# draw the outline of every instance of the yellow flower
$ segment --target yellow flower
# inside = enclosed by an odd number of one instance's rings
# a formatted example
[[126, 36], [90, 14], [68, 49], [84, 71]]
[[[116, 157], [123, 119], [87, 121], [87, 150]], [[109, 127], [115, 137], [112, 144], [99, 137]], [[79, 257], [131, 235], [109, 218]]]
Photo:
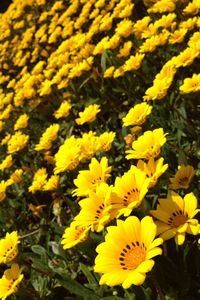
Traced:
[[55, 163], [54, 174], [58, 174], [67, 170], [72, 170], [77, 167], [78, 163], [79, 165], [80, 150], [80, 146], [78, 142], [73, 135], [70, 138], [66, 139], [63, 145], [61, 145], [58, 151], [55, 155]]
[[115, 30], [118, 35], [122, 37], [127, 37], [131, 34], [133, 33], [133, 22], [131, 20], [125, 19], [123, 20], [117, 24], [117, 28]]
[[140, 170], [146, 173], [147, 178], [149, 178], [150, 179], [149, 188], [151, 188], [155, 186], [159, 177], [167, 170], [168, 166], [168, 164], [163, 165], [164, 160], [165, 159], [161, 158], [155, 161], [154, 158], [150, 158], [150, 159], [146, 164], [144, 161], [140, 160], [138, 161], [137, 166]]
[[194, 15], [198, 14], [198, 13], [200, 9], [200, 5], [198, 0], [193, 0], [193, 1], [188, 3], [188, 4], [185, 8], [184, 7], [183, 14], [188, 15], [188, 14], [190, 15]]
[[26, 128], [28, 124], [29, 116], [26, 114], [24, 114], [20, 116], [17, 120], [14, 126], [14, 130], [17, 130], [22, 128]]
[[191, 182], [195, 174], [195, 172], [194, 168], [190, 165], [184, 166], [186, 165], [180, 165], [178, 168], [178, 170], [175, 175], [174, 177], [170, 178], [170, 183], [169, 187], [174, 190], [182, 188], [184, 189], [188, 189]]
[[17, 231], [14, 231], [10, 233], [6, 233], [6, 234], [5, 238], [1, 239], [0, 240], [0, 264], [4, 263], [4, 264], [9, 262], [13, 260], [18, 254], [18, 244], [20, 243], [19, 238]]
[[2, 139], [1, 144], [1, 145], [8, 144], [8, 143], [11, 138], [11, 134], [6, 134], [6, 136]]
[[136, 53], [133, 57], [133, 55], [130, 56], [128, 60], [126, 60], [123, 66], [123, 68], [125, 72], [128, 71], [138, 70], [140, 67], [143, 59], [145, 55], [143, 54]]
[[[132, 41], [129, 41], [125, 42], [123, 46], [120, 50], [118, 55], [116, 56], [121, 57], [125, 57], [129, 55], [132, 47], [133, 45]], [[105, 73], [104, 76], [105, 78]]]
[[132, 146], [133, 150], [128, 150], [126, 151], [127, 155], [126, 158], [129, 159], [148, 159], [157, 157], [160, 153], [160, 148], [165, 144], [166, 140], [166, 138], [162, 128], [161, 128], [151, 131], [147, 131], [142, 135], [135, 141], [132, 144]]
[[79, 201], [79, 205], [81, 206], [81, 210], [79, 214], [74, 218], [74, 221], [77, 226], [88, 227], [90, 227], [92, 232], [93, 231], [99, 232], [103, 230], [105, 225], [110, 221], [112, 217], [111, 212], [112, 207], [111, 202], [112, 192], [112, 188], [107, 185], [107, 184], [103, 182], [96, 186], [96, 190], [94, 191], [90, 190], [88, 198], [82, 199], [84, 200]]
[[113, 209], [117, 211], [118, 213], [117, 217], [122, 216], [120, 215], [129, 216], [133, 209], [139, 206], [141, 203], [144, 197], [148, 191], [148, 188], [150, 180], [148, 179], [147, 178], [145, 173], [134, 166], [132, 166], [130, 170], [127, 172], [121, 177], [117, 177], [115, 181], [113, 192], [117, 195], [116, 196], [112, 201]]
[[200, 89], [200, 74], [193, 74], [192, 78], [186, 78], [184, 79], [184, 83], [179, 87], [180, 93], [184, 94], [194, 92], [198, 92]]
[[145, 30], [146, 29], [147, 29], [149, 24], [151, 20], [150, 16], [145, 16], [145, 17], [137, 21], [133, 26], [133, 31], [136, 36], [136, 37], [140, 38], [142, 34]]
[[4, 200], [6, 197], [6, 190], [9, 185], [10, 185], [7, 181], [3, 180], [1, 180], [0, 183], [0, 202]]
[[181, 28], [177, 30], [176, 30], [172, 33], [170, 34], [169, 41], [170, 44], [181, 43], [184, 39], [184, 38], [187, 33], [187, 29]]
[[157, 226], [157, 235], [158, 233], [162, 239], [166, 240], [170, 239], [174, 237], [176, 244], [181, 245], [185, 242], [185, 234], [188, 233], [193, 235], [197, 235], [199, 231], [200, 227], [198, 220], [192, 218], [200, 211], [197, 208], [197, 200], [193, 193], [186, 194], [184, 198], [183, 198], [176, 193], [175, 192], [171, 192], [166, 199], [159, 199], [159, 203], [156, 210], [152, 210], [151, 213], [158, 221], [156, 222]]
[[88, 237], [90, 227], [76, 226], [76, 225], [73, 221], [70, 226], [66, 228], [64, 234], [63, 233], [61, 244], [63, 245], [63, 249], [68, 249], [73, 247], [80, 243], [85, 241]]
[[19, 151], [23, 149], [26, 145], [29, 139], [29, 136], [24, 134], [20, 131], [16, 131], [16, 133], [15, 134], [11, 136], [10, 140], [8, 142], [8, 151], [9, 155], [10, 153], [14, 153]]
[[32, 185], [28, 188], [29, 192], [34, 193], [37, 191], [39, 191], [43, 190], [43, 189], [47, 182], [47, 173], [45, 168], [42, 168], [38, 169], [36, 173], [35, 173], [33, 178]]
[[60, 106], [55, 112], [54, 115], [56, 119], [61, 119], [59, 118], [67, 117], [69, 114], [71, 107], [71, 105], [69, 101], [63, 101]]
[[52, 147], [52, 143], [57, 137], [58, 132], [60, 127], [59, 124], [53, 124], [49, 126], [42, 135], [42, 137], [40, 139], [39, 143], [35, 146], [35, 150], [37, 151], [46, 150], [50, 149]]
[[154, 265], [153, 257], [162, 254], [162, 250], [159, 246], [163, 243], [161, 238], [155, 239], [156, 231], [156, 226], [151, 217], [147, 216], [140, 221], [136, 216], [130, 216], [125, 221], [117, 220], [117, 226], [111, 226], [107, 228], [108, 232], [103, 243], [97, 246], [96, 250], [98, 254], [95, 260], [94, 272], [103, 273], [103, 274], [100, 280], [100, 284], [106, 284], [111, 287], [117, 285], [122, 284], [122, 288], [128, 289], [132, 284], [137, 285], [141, 285], [145, 280], [147, 272], [151, 271]]
[[84, 133], [82, 136], [82, 138], [78, 138], [77, 141], [80, 147], [80, 151], [79, 158], [80, 161], [85, 160], [91, 159], [94, 155], [96, 152], [97, 145], [97, 140], [96, 133], [92, 131], [87, 132], [89, 133]]
[[10, 179], [13, 185], [13, 183], [20, 183], [22, 181], [22, 177], [23, 171], [22, 169], [17, 169], [11, 174]]
[[89, 105], [88, 108], [87, 106], [83, 112], [79, 112], [79, 118], [75, 119], [76, 123], [79, 125], [83, 125], [85, 123], [89, 123], [93, 122], [96, 118], [97, 113], [101, 111], [100, 108], [100, 106], [96, 104], [92, 104], [94, 105]]
[[98, 137], [97, 136], [97, 140], [96, 151], [109, 151], [111, 149], [112, 143], [116, 135], [116, 133], [111, 131], [109, 132], [105, 132]]
[[151, 113], [152, 107], [145, 102], [143, 103], [137, 104], [132, 108], [129, 111], [126, 116], [122, 119], [123, 123], [123, 126], [138, 125], [142, 125], [146, 120], [147, 116]]
[[18, 264], [12, 264], [10, 269], [7, 269], [4, 273], [2, 277], [1, 279], [0, 277], [0, 299], [4, 300], [9, 296], [12, 294], [17, 292], [19, 283], [21, 282], [24, 276], [25, 275], [21, 274], [21, 271]]
[[6, 156], [6, 157], [0, 164], [0, 170], [3, 170], [11, 167], [13, 163], [12, 157], [13, 156], [10, 155]]
[[112, 66], [108, 68], [107, 68], [104, 73], [104, 78], [112, 77], [115, 70], [115, 68], [116, 67]]
[[56, 190], [58, 187], [59, 183], [59, 179], [60, 179], [58, 175], [52, 175], [46, 183], [43, 188], [44, 191], [49, 191]]
[[177, 68], [181, 67], [185, 67], [191, 65], [193, 62], [195, 58], [199, 56], [199, 51], [198, 51], [195, 49], [189, 47], [187, 48], [179, 54], [176, 58], [176, 66]]
[[73, 191], [73, 195], [75, 195], [79, 197], [82, 196], [86, 196], [88, 195], [90, 190], [95, 191], [97, 185], [101, 183], [102, 182], [106, 182], [109, 177], [110, 177], [111, 167], [108, 166], [108, 160], [106, 157], [102, 157], [99, 163], [96, 158], [92, 158], [91, 162], [89, 165], [89, 170], [83, 170], [79, 171], [78, 177], [74, 180], [74, 183], [77, 188]]
[[158, 1], [146, 11], [149, 13], [159, 13], [170, 12], [174, 11], [176, 6], [175, 7], [176, 0], [160, 0]]

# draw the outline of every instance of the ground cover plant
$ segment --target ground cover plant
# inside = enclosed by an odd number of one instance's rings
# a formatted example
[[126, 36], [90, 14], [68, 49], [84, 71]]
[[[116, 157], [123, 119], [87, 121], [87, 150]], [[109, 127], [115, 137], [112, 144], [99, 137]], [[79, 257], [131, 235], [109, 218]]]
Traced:
[[200, 19], [199, 15], [200, 5], [199, 0], [110, 0], [73, 0], [69, 1], [23, 0], [14, 0], [5, 13], [0, 14], [0, 262], [0, 299], [82, 299], [86, 300], [155, 299], [200, 299], [199, 211], [200, 183], [200, 124], [199, 120], [200, 110], [199, 94], [200, 88]]

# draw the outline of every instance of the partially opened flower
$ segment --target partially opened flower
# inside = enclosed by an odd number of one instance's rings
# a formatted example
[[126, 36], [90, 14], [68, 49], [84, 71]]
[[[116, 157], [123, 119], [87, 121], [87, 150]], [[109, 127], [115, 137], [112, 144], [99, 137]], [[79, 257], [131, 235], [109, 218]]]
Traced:
[[66, 228], [64, 234], [63, 233], [61, 244], [63, 245], [63, 249], [67, 249], [71, 248], [80, 243], [85, 241], [88, 237], [88, 236], [90, 228], [91, 227], [79, 226], [73, 222], [72, 222], [70, 226]]
[[182, 165], [178, 166], [178, 169], [174, 177], [172, 177], [168, 180], [170, 180], [170, 184], [169, 187], [174, 190], [182, 188], [184, 189], [188, 189], [191, 182], [195, 174], [195, 172], [194, 168], [190, 165]]
[[128, 150], [126, 151], [127, 155], [126, 158], [129, 159], [148, 159], [157, 157], [160, 153], [160, 151], [161, 147], [165, 144], [166, 140], [166, 134], [164, 134], [163, 128], [159, 128], [152, 131], [147, 131], [142, 135], [135, 141], [132, 144], [132, 146], [133, 150]]
[[89, 197], [79, 201], [79, 205], [81, 206], [81, 210], [80, 212], [74, 219], [75, 224], [86, 227], [91, 227], [91, 231], [94, 231], [99, 232], [103, 230], [105, 225], [112, 219], [112, 207], [111, 203], [112, 191], [112, 187], [110, 187], [105, 183], [101, 182], [96, 188], [96, 191], [89, 191]]
[[145, 280], [147, 272], [151, 271], [154, 265], [154, 260], [151, 258], [162, 254], [162, 250], [158, 246], [162, 244], [162, 239], [160, 238], [155, 239], [156, 233], [156, 226], [151, 217], [147, 216], [140, 221], [136, 216], [130, 216], [125, 221], [117, 220], [117, 226], [111, 226], [107, 228], [108, 232], [103, 243], [96, 247], [98, 254], [95, 260], [95, 264], [94, 268], [95, 272], [101, 273], [103, 274], [100, 280], [100, 284], [106, 284], [109, 286], [113, 286], [121, 284], [125, 289], [129, 288], [132, 284], [137, 285], [141, 285]]
[[147, 116], [151, 113], [152, 107], [145, 102], [142, 102], [144, 103], [137, 104], [132, 108], [129, 111], [126, 116], [122, 119], [123, 123], [123, 126], [138, 125], [142, 125], [146, 120]]
[[147, 177], [150, 179], [149, 188], [154, 187], [156, 184], [159, 177], [167, 170], [168, 166], [168, 164], [163, 164], [164, 160], [163, 158], [157, 159], [159, 160], [154, 160], [154, 158], [152, 158], [146, 163], [141, 160], [138, 161], [137, 166], [141, 171], [145, 172]]
[[174, 237], [175, 238], [175, 242], [179, 245], [183, 244], [185, 240], [185, 234], [188, 233], [193, 235], [197, 235], [199, 231], [200, 227], [197, 219], [194, 219], [194, 216], [200, 211], [197, 207], [197, 200], [193, 193], [186, 194], [184, 198], [183, 198], [176, 193], [175, 192], [171, 192], [166, 199], [159, 199], [159, 203], [156, 210], [152, 210], [151, 213], [158, 221], [156, 221], [157, 227], [158, 228], [157, 232], [165, 241]]
[[84, 109], [84, 111], [79, 113], [79, 118], [75, 119], [75, 120], [78, 125], [82, 125], [86, 123], [90, 123], [94, 121], [96, 118], [97, 113], [100, 112], [100, 106], [96, 104], [92, 104], [94, 105], [90, 105]]
[[11, 261], [17, 256], [18, 252], [18, 244], [20, 243], [19, 238], [17, 231], [14, 231], [10, 233], [6, 233], [6, 234], [5, 238], [1, 239], [0, 242], [0, 264], [2, 263], [6, 263]]
[[18, 264], [12, 264], [10, 269], [7, 269], [4, 273], [4, 274], [0, 280], [0, 299], [4, 300], [9, 296], [12, 294], [17, 292], [19, 283], [21, 282], [24, 276], [25, 275], [21, 274], [21, 271]]
[[120, 215], [129, 216], [133, 209], [139, 206], [141, 203], [144, 197], [148, 191], [148, 188], [150, 180], [148, 179], [147, 178], [145, 173], [134, 166], [132, 166], [130, 170], [123, 175], [122, 177], [118, 177], [116, 178], [113, 191], [116, 195], [116, 197], [113, 197], [112, 203], [113, 205], [113, 209], [117, 210], [118, 212], [118, 218]]
[[73, 195], [80, 196], [87, 196], [89, 192], [89, 190], [95, 190], [97, 185], [102, 182], [106, 182], [109, 177], [110, 177], [111, 167], [108, 166], [108, 160], [106, 157], [102, 157], [100, 163], [96, 158], [92, 158], [91, 162], [89, 165], [89, 170], [83, 170], [79, 171], [79, 173], [78, 177], [74, 180], [74, 184], [75, 184], [77, 188], [73, 191]]
[[97, 140], [96, 151], [109, 151], [111, 149], [112, 143], [116, 135], [116, 133], [111, 131], [109, 132], [105, 132], [98, 137]]

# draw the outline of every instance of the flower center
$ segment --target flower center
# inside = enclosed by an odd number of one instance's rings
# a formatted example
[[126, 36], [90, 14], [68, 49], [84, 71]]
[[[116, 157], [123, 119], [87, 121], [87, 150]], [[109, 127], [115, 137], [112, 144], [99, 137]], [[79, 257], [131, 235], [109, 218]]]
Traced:
[[98, 219], [102, 216], [102, 212], [104, 208], [104, 204], [102, 203], [98, 208], [96, 211], [95, 216], [96, 221]]
[[146, 255], [146, 249], [143, 243], [142, 245], [138, 242], [134, 242], [136, 243], [132, 243], [132, 245], [127, 245], [125, 246], [120, 254], [119, 261], [120, 259], [120, 264], [123, 270], [133, 270], [137, 268], [145, 259]]
[[172, 226], [173, 227], [178, 227], [184, 224], [187, 220], [188, 219], [186, 215], [184, 215], [184, 214], [180, 209], [179, 211], [173, 212], [171, 216], [168, 221], [168, 224]]
[[124, 201], [123, 201], [125, 205], [126, 205], [134, 201], [138, 201], [139, 196], [138, 198], [138, 196], [139, 192], [137, 188], [133, 188], [132, 190], [128, 191], [126, 195], [124, 197]]
[[179, 184], [183, 186], [187, 185], [188, 183], [188, 177], [185, 176], [185, 177], [180, 178], [179, 180]]

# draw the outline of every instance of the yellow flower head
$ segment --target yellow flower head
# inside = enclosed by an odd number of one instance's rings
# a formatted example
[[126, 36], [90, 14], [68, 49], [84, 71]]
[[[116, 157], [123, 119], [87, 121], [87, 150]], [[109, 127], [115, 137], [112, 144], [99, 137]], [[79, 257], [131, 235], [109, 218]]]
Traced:
[[126, 116], [122, 119], [123, 121], [123, 126], [138, 125], [142, 125], [146, 120], [147, 116], [151, 113], [152, 107], [145, 102], [143, 103], [137, 104], [132, 108], [129, 111]]
[[184, 79], [184, 83], [181, 85], [179, 89], [181, 94], [185, 94], [193, 92], [197, 92], [200, 91], [200, 74], [193, 74], [192, 78], [186, 78]]
[[23, 171], [22, 169], [17, 169], [11, 174], [10, 179], [12, 182], [13, 183], [20, 183], [22, 181], [22, 177]]
[[111, 149], [112, 143], [115, 137], [116, 133], [111, 131], [109, 132], [105, 132], [98, 137], [97, 140], [96, 145], [97, 143], [96, 147], [96, 151], [109, 151]]
[[63, 249], [68, 249], [73, 247], [80, 243], [85, 241], [88, 237], [90, 227], [77, 226], [73, 221], [70, 226], [66, 228], [64, 234], [63, 233], [61, 244], [63, 245]]
[[156, 210], [152, 210], [151, 213], [158, 221], [156, 221], [157, 227], [157, 235], [158, 233], [162, 239], [166, 240], [170, 239], [174, 237], [176, 244], [181, 245], [185, 242], [185, 234], [188, 233], [193, 235], [197, 235], [199, 231], [200, 227], [198, 220], [192, 218], [200, 211], [197, 208], [197, 200], [193, 193], [186, 194], [184, 198], [183, 198], [176, 193], [175, 192], [171, 192], [166, 199], [159, 199], [159, 203]]
[[74, 183], [77, 188], [73, 191], [73, 195], [79, 196], [88, 196], [90, 190], [95, 191], [97, 185], [101, 183], [102, 182], [106, 182], [109, 177], [110, 177], [111, 167], [108, 166], [108, 160], [106, 157], [102, 157], [100, 163], [96, 158], [92, 158], [91, 162], [89, 165], [89, 170], [83, 170], [79, 171], [79, 175], [78, 175], [77, 179], [74, 180]]
[[94, 121], [96, 118], [97, 113], [100, 112], [100, 106], [96, 104], [92, 104], [94, 105], [89, 105], [88, 108], [87, 106], [83, 112], [79, 112], [79, 118], [75, 119], [75, 120], [78, 125], [82, 125], [86, 123], [90, 123]]
[[96, 132], [90, 131], [87, 133], [85, 133], [81, 136], [83, 137], [76, 140], [78, 141], [80, 148], [80, 153], [79, 160], [87, 160], [92, 158], [96, 152], [97, 145], [97, 141]]
[[184, 166], [186, 165], [180, 165], [174, 177], [170, 178], [170, 183], [169, 187], [174, 190], [182, 188], [184, 189], [188, 189], [191, 182], [195, 174], [195, 172], [194, 168], [190, 165]]
[[195, 49], [189, 47], [187, 48], [179, 54], [176, 58], [176, 66], [177, 68], [181, 67], [185, 67], [191, 65], [193, 62], [195, 58], [199, 56], [199, 51]]
[[144, 161], [140, 160], [138, 161], [137, 166], [140, 170], [146, 173], [147, 178], [149, 178], [150, 179], [149, 188], [151, 188], [155, 186], [159, 177], [167, 170], [168, 166], [168, 164], [163, 165], [164, 160], [165, 159], [161, 158], [155, 161], [154, 158], [150, 158], [150, 159], [146, 164]]
[[63, 145], [61, 145], [58, 151], [55, 155], [55, 164], [54, 173], [57, 174], [58, 174], [67, 170], [72, 170], [76, 168], [79, 163], [80, 153], [80, 145], [78, 141], [76, 140], [74, 136], [69, 137], [71, 138], [66, 139], [66, 140]]
[[54, 115], [56, 119], [60, 119], [61, 118], [66, 117], [68, 116], [71, 109], [71, 105], [69, 101], [63, 101], [60, 106], [55, 112]]
[[18, 252], [18, 244], [20, 243], [19, 238], [17, 231], [14, 231], [10, 233], [6, 233], [6, 234], [5, 238], [1, 239], [0, 240], [0, 264], [4, 263], [4, 264], [9, 262], [11, 261], [17, 256]]
[[59, 184], [59, 179], [60, 179], [58, 175], [52, 175], [46, 183], [43, 188], [44, 191], [49, 191], [56, 190], [58, 188]]
[[160, 153], [160, 148], [165, 144], [166, 140], [166, 138], [162, 128], [161, 128], [151, 131], [147, 131], [135, 141], [132, 144], [132, 146], [133, 150], [128, 150], [126, 151], [127, 155], [126, 158], [129, 159], [145, 159], [149, 160], [150, 158], [154, 158], [158, 156]]
[[14, 126], [14, 130], [17, 130], [22, 128], [26, 128], [28, 124], [29, 116], [26, 114], [24, 114], [20, 116], [17, 120]]
[[28, 188], [29, 192], [34, 193], [37, 191], [39, 191], [43, 190], [43, 189], [47, 182], [47, 173], [45, 168], [41, 168], [39, 169], [38, 169], [36, 173], [34, 175], [32, 185]]
[[160, 1], [156, 1], [156, 3], [147, 10], [149, 14], [150, 13], [156, 13], [173, 12], [175, 10], [176, 4], [175, 6], [176, 0], [158, 0]]
[[125, 62], [123, 66], [123, 70], [126, 72], [129, 71], [138, 70], [140, 67], [142, 63], [143, 59], [145, 55], [144, 54], [136, 53], [135, 55], [131, 55]]
[[53, 124], [48, 127], [42, 135], [42, 137], [40, 139], [39, 143], [35, 146], [35, 150], [37, 151], [46, 150], [50, 149], [52, 147], [52, 143], [57, 137], [57, 136], [59, 129], [59, 124]]
[[79, 226], [88, 227], [90, 227], [92, 232], [93, 231], [99, 232], [103, 230], [105, 225], [110, 221], [112, 217], [111, 212], [112, 207], [111, 202], [112, 191], [112, 187], [109, 187], [106, 183], [103, 183], [103, 182], [96, 186], [96, 191], [89, 190], [89, 197], [82, 200], [78, 202], [81, 207], [81, 210], [79, 214], [74, 218], [74, 222]]
[[3, 276], [0, 279], [0, 299], [4, 300], [9, 296], [12, 294], [17, 292], [19, 283], [21, 282], [24, 276], [25, 275], [21, 274], [21, 271], [18, 264], [12, 264], [10, 268], [5, 271], [4, 272]]
[[37, 205], [37, 206], [32, 204], [31, 202], [28, 206], [29, 210], [31, 210], [31, 211], [33, 215], [33, 216], [41, 218], [40, 217], [41, 212], [42, 214], [43, 207], [47, 206], [45, 205]]
[[125, 221], [117, 220], [117, 226], [111, 226], [107, 228], [108, 232], [103, 243], [97, 246], [96, 250], [98, 254], [95, 260], [95, 264], [94, 268], [95, 272], [101, 273], [103, 274], [100, 280], [100, 284], [106, 284], [111, 287], [117, 285], [122, 284], [122, 288], [128, 289], [132, 284], [137, 285], [141, 285], [145, 280], [147, 272], [151, 271], [154, 265], [154, 260], [151, 258], [162, 254], [162, 250], [159, 246], [163, 243], [161, 238], [155, 239], [156, 233], [156, 226], [151, 217], [147, 216], [140, 221], [136, 216], [130, 216]]
[[26, 145], [29, 139], [29, 136], [22, 133], [21, 131], [17, 131], [14, 135], [13, 134], [8, 142], [8, 152], [9, 154], [17, 152], [23, 149]]
[[129, 216], [133, 209], [139, 206], [148, 191], [148, 188], [150, 180], [148, 179], [147, 178], [145, 173], [134, 166], [132, 166], [130, 170], [123, 175], [122, 177], [118, 177], [116, 178], [113, 191], [116, 195], [116, 196], [112, 201], [113, 209], [117, 211], [118, 213], [118, 217], [122, 215], [127, 216]]
[[12, 157], [13, 156], [10, 155], [6, 156], [6, 157], [0, 164], [0, 170], [3, 170], [11, 167], [13, 163]]

